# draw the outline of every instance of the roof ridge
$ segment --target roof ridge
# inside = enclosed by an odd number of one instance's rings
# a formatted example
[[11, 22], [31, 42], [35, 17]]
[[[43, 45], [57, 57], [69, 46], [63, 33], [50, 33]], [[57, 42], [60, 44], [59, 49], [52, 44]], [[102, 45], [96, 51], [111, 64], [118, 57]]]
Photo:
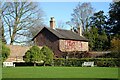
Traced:
[[55, 29], [67, 31], [71, 31], [72, 30], [63, 29], [57, 28]]
[[[78, 40], [88, 41], [89, 40], [84, 37], [85, 36], [80, 36], [80, 35], [70, 30], [63, 29], [57, 28], [53, 29], [49, 27], [45, 27], [40, 30], [46, 29], [52, 33], [53, 34], [60, 39], [65, 39]], [[37, 34], [32, 40], [38, 35], [39, 34]], [[39, 31], [39, 33], [40, 33], [40, 32]]]

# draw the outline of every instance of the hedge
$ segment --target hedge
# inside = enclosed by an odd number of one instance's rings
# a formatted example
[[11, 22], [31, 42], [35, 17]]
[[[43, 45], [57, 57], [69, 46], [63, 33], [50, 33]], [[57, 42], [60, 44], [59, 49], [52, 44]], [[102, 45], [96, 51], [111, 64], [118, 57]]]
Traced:
[[79, 66], [83, 66], [82, 65], [83, 62], [87, 62], [94, 61], [94, 65], [96, 66], [103, 67], [115, 67], [120, 66], [120, 63], [118, 58], [79, 58], [81, 59], [75, 58], [71, 58], [67, 59], [61, 58], [58, 58], [54, 59], [54, 66], [77, 66], [75, 67]]

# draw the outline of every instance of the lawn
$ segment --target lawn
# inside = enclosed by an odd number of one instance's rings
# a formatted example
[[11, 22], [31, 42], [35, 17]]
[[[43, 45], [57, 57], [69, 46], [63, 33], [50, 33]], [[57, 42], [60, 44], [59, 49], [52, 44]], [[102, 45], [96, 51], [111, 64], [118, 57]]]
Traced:
[[15, 68], [13, 67], [11, 68], [3, 68], [2, 71], [2, 77], [5, 78], [109, 78], [113, 79], [113, 78], [115, 79], [116, 78], [117, 80], [118, 76], [118, 68], [102, 67], [15, 67]]

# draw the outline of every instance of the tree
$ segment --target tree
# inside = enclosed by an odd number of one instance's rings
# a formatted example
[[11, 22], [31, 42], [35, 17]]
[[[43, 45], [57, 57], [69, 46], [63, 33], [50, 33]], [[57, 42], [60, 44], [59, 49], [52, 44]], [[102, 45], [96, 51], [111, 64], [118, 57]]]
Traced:
[[[111, 27], [111, 33], [114, 35], [118, 35], [116, 34], [120, 35], [120, 27], [119, 29], [120, 23], [120, 1], [116, 2], [112, 2], [110, 5], [110, 6], [109, 10], [110, 8], [109, 13], [109, 24]], [[120, 36], [119, 35], [119, 37], [120, 37]]]
[[40, 8], [39, 10], [37, 3], [29, 2], [5, 2], [3, 6], [2, 7], [2, 20], [5, 33], [7, 36], [5, 37], [9, 38], [10, 42], [10, 44], [17, 43], [22, 43], [30, 41], [31, 39], [30, 34], [31, 36], [30, 28], [33, 27], [37, 26], [37, 27], [41, 25], [43, 22], [43, 12]]
[[25, 54], [24, 59], [26, 62], [30, 62], [34, 63], [34, 66], [36, 66], [36, 63], [40, 63], [44, 62], [44, 67], [47, 63], [47, 65], [52, 65], [53, 59], [53, 53], [47, 46], [43, 46], [41, 50], [40, 49], [38, 46], [34, 46], [29, 49], [31, 50], [28, 50]]
[[111, 41], [111, 49], [112, 51], [120, 53], [120, 39], [118, 37], [114, 37]]
[[43, 49], [42, 47], [41, 52], [44, 56], [44, 67], [47, 63], [47, 65], [52, 65], [53, 59], [53, 53], [47, 46], [43, 46]]
[[96, 26], [94, 27], [98, 28], [98, 33], [101, 34], [103, 29], [106, 29], [107, 25], [106, 22], [107, 24], [107, 16], [105, 16], [103, 11], [101, 11], [94, 13], [94, 15], [89, 19], [91, 20], [90, 24]]
[[75, 24], [75, 26], [74, 24], [75, 28], [77, 28], [82, 24], [83, 31], [87, 30], [89, 24], [89, 20], [90, 18], [93, 14], [94, 10], [91, 5], [90, 3], [81, 3], [83, 4], [79, 3], [73, 11], [72, 15], [71, 13], [72, 17], [71, 22]]
[[103, 51], [104, 50], [108, 50], [108, 46], [107, 42], [108, 44], [108, 39], [106, 34], [105, 31], [106, 30], [102, 30], [101, 34], [99, 34], [97, 39], [96, 40], [95, 47], [96, 49], [95, 50]]
[[111, 41], [111, 50], [110, 48], [111, 52], [110, 54], [106, 54], [105, 57], [116, 58], [117, 58], [117, 62], [119, 62], [115, 64], [119, 65], [120, 63], [119, 64], [120, 60], [120, 39], [118, 37], [114, 37]]
[[95, 44], [96, 46], [96, 41], [98, 37], [98, 30], [95, 26], [91, 26], [91, 28], [89, 29], [90, 30], [85, 32], [85, 36], [89, 39], [89, 43], [90, 51], [93, 50], [97, 49], [96, 48]]
[[64, 29], [65, 28], [65, 24], [62, 20], [60, 21], [59, 21], [57, 25], [59, 27], [57, 28]]
[[100, 50], [99, 51], [108, 49], [108, 43], [107, 45], [108, 41], [108, 37], [106, 32], [106, 28], [107, 26], [106, 21], [107, 17], [103, 14], [105, 12], [101, 11], [98, 11], [100, 12], [94, 13], [94, 14], [90, 19], [90, 26], [91, 26], [88, 31], [85, 31], [84, 34], [90, 41], [89, 44], [91, 50], [96, 50], [94, 51], [98, 50], [96, 51]]
[[8, 57], [10, 54], [10, 50], [3, 42], [2, 47], [2, 60], [5, 61]]
[[2, 40], [0, 38], [0, 62], [2, 62]]
[[1, 1], [0, 4], [0, 39], [2, 39], [2, 42], [6, 44], [6, 42], [4, 34], [4, 30], [3, 23], [1, 17], [2, 7], [3, 3]]
[[42, 62], [44, 57], [40, 50], [41, 49], [37, 46], [34, 46], [29, 49], [31, 50], [28, 50], [25, 54], [24, 59], [26, 62], [30, 62], [34, 63], [34, 66], [36, 66], [36, 63], [41, 63]]

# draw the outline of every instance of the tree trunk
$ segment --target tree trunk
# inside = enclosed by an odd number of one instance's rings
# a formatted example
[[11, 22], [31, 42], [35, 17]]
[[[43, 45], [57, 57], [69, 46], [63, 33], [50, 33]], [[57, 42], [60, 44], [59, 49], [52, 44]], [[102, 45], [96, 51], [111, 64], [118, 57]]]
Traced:
[[10, 45], [13, 45], [14, 40], [15, 36], [15, 35], [14, 33], [11, 37], [11, 40]]
[[10, 44], [13, 45], [14, 39], [16, 35], [17, 31], [17, 29], [19, 22], [19, 18], [17, 10], [17, 8], [16, 6], [15, 12], [16, 18], [15, 19], [13, 31], [11, 38], [11, 40]]
[[36, 64], [34, 61], [34, 66], [35, 68]]
[[44, 61], [44, 65], [45, 67], [45, 63]]

